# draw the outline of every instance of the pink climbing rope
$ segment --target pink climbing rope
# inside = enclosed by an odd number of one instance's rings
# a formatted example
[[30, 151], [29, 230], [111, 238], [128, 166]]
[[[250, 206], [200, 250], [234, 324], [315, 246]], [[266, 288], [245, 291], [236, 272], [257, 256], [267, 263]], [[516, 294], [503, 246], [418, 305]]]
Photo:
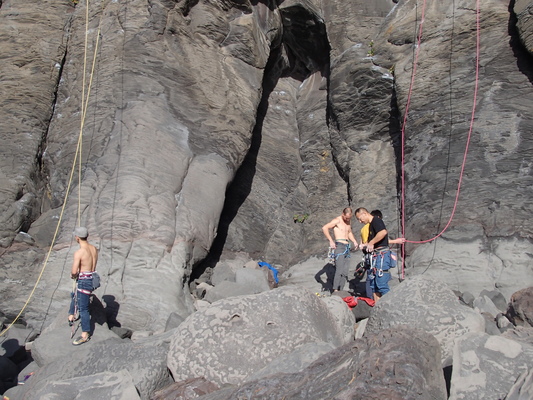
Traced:
[[[479, 80], [480, 37], [480, 0], [476, 0], [476, 51], [475, 74], [473, 101], [469, 128], [456, 194], [455, 199], [450, 217], [447, 223], [440, 233], [430, 239], [418, 241], [406, 240], [407, 243], [421, 244], [433, 241], [442, 235], [450, 225], [456, 212], [461, 187], [464, 174], [467, 156], [472, 135], [475, 117]], [[422, 31], [425, 15], [426, 0], [424, 0], [422, 10], [417, 41], [417, 47], [413, 64], [413, 68], [401, 132], [401, 223], [402, 237], [405, 237], [405, 130], [411, 97], [413, 90], [422, 36]], [[402, 263], [401, 276], [403, 280], [405, 276], [405, 246], [402, 246]]]

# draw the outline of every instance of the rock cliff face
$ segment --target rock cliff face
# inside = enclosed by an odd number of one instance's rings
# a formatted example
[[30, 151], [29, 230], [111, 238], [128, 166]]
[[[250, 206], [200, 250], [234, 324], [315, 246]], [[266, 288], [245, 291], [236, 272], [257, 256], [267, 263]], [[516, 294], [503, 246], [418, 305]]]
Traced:
[[[244, 254], [286, 267], [326, 250], [320, 227], [348, 205], [381, 209], [392, 236], [404, 233], [408, 240], [419, 241], [438, 235], [455, 212], [446, 232], [432, 243], [407, 245], [407, 275], [424, 274], [471, 292], [497, 287], [505, 295], [532, 284], [531, 265], [532, 158], [533, 92], [531, 1], [517, 1], [509, 6], [498, 0], [485, 1], [481, 4], [479, 73], [476, 77], [476, 3], [472, 0], [432, 2], [425, 7], [415, 0], [338, 1], [142, 0], [87, 2], [64, 0], [0, 2], [2, 53], [0, 125], [0, 311], [10, 316], [19, 312], [45, 264], [43, 275], [23, 318], [41, 322], [50, 313], [65, 307], [68, 297], [73, 228], [79, 224], [89, 227], [91, 241], [101, 249], [98, 269], [103, 277], [102, 293], [115, 300], [108, 304], [123, 325], [133, 329], [162, 328], [171, 312], [184, 317], [195, 310], [188, 289], [189, 278], [221, 260]], [[463, 173], [461, 167], [467, 142], [476, 86], [477, 93], [472, 134]], [[405, 161], [405, 187], [401, 186], [402, 157]], [[459, 178], [462, 183], [458, 204], [454, 205]], [[402, 208], [406, 226], [400, 225]]]

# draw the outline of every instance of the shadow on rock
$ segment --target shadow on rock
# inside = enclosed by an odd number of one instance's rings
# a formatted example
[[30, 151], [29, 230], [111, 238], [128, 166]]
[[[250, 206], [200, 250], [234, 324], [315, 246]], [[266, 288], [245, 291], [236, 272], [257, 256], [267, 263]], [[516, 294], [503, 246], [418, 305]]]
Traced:
[[[333, 291], [333, 281], [335, 273], [335, 267], [332, 263], [327, 263], [324, 267], [315, 274], [315, 280], [322, 285], [322, 291], [326, 291], [331, 292]], [[326, 277], [326, 282], [323, 281], [322, 277], [325, 273]]]
[[108, 325], [110, 329], [114, 327], [121, 327], [120, 322], [116, 320], [120, 306], [113, 295], [106, 294], [102, 296], [102, 300], [107, 305], [104, 307]]

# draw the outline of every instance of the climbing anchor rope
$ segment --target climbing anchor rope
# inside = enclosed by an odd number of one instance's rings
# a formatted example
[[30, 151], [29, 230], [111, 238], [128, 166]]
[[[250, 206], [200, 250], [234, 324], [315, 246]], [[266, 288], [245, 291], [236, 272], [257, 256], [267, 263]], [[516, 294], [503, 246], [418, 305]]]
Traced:
[[[407, 243], [421, 244], [430, 242], [441, 236], [448, 228], [452, 221], [456, 211], [465, 169], [466, 161], [474, 124], [479, 83], [480, 36], [480, 0], [476, 0], [476, 8], [475, 12], [476, 20], [476, 47], [475, 70], [473, 101], [469, 129], [466, 142], [455, 198], [451, 213], [447, 223], [440, 233], [429, 239], [420, 241], [406, 240]], [[406, 190], [405, 177], [405, 140], [406, 136], [405, 132], [409, 110], [410, 103], [413, 90], [421, 45], [422, 34], [425, 17], [426, 0], [423, 1], [420, 21], [417, 38], [417, 42], [408, 94], [401, 132], [401, 227], [402, 237], [405, 237], [405, 194]], [[405, 246], [402, 246], [402, 259], [401, 278], [405, 279]]]
[[4, 335], [19, 319], [29, 304], [41, 280], [48, 263], [53, 247], [56, 242], [66, 206], [76, 169], [76, 165], [78, 165], [78, 208], [77, 223], [79, 227], [81, 220], [81, 197], [82, 145], [83, 133], [95, 68], [99, 44], [103, 11], [103, 2], [95, 43], [89, 82], [90, 83], [86, 84], [86, 63], [88, 51], [89, 19], [89, 0], [86, 0], [85, 27], [84, 60], [82, 84], [82, 91], [81, 114], [80, 129], [75, 153], [63, 202], [52, 240], [37, 279], [28, 297], [20, 311], [10, 324], [0, 333], [0, 337]]

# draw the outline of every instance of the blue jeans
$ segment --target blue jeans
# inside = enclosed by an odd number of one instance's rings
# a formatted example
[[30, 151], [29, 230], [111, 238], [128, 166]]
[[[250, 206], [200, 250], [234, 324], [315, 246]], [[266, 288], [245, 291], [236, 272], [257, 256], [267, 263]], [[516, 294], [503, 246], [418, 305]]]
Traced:
[[375, 269], [374, 292], [383, 295], [390, 291], [389, 282], [391, 278], [390, 270], [391, 262], [391, 256], [390, 251], [384, 251], [373, 254], [372, 264]]
[[[75, 315], [75, 303], [77, 299], [77, 304], [80, 315], [82, 332], [90, 332], [91, 330], [89, 306], [90, 304], [90, 294], [85, 294], [76, 289], [76, 294], [72, 293], [72, 298], [69, 310], [70, 315]], [[77, 282], [77, 289], [92, 291], [93, 287], [92, 278], [87, 279], [79, 279]]]

